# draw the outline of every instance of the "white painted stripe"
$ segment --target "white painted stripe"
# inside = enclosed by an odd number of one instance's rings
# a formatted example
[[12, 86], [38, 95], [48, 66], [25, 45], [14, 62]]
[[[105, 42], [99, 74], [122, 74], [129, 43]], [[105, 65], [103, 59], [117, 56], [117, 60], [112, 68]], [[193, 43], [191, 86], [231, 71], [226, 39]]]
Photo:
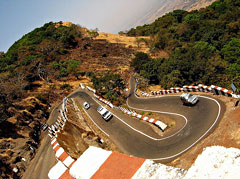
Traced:
[[73, 159], [69, 156], [62, 162], [68, 167], [76, 160]]
[[139, 114], [135, 117], [140, 118], [143, 116]]
[[61, 147], [57, 150], [56, 155], [56, 157], [59, 158], [62, 154], [64, 151], [65, 150]]
[[90, 146], [78, 159], [73, 165], [70, 169], [70, 173], [72, 177], [77, 178], [91, 178], [97, 171], [106, 160], [111, 154], [112, 153], [111, 151], [107, 151], [100, 149], [99, 148]]
[[152, 118], [148, 121], [152, 123], [153, 123], [154, 119]]
[[54, 138], [51, 142], [51, 146], [56, 140], [56, 138]]
[[146, 121], [148, 118], [149, 117], [145, 117], [142, 119]]
[[164, 123], [158, 120], [155, 124], [159, 126], [162, 130], [165, 130], [167, 127], [168, 126]]
[[58, 146], [60, 145], [57, 143], [53, 146], [53, 150], [54, 149]]
[[59, 179], [64, 173], [67, 169], [61, 161], [57, 161], [59, 162], [53, 167], [51, 169], [48, 174], [49, 179]]

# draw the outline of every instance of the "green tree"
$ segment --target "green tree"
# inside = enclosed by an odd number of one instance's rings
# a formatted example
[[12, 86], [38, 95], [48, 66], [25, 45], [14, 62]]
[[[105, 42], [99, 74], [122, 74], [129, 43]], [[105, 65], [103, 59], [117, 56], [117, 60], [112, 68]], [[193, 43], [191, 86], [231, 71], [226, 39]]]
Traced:
[[223, 56], [224, 60], [228, 61], [230, 63], [236, 63], [240, 65], [240, 39], [236, 38], [232, 38], [232, 40], [225, 45], [224, 46], [222, 50], [221, 49], [221, 53]]

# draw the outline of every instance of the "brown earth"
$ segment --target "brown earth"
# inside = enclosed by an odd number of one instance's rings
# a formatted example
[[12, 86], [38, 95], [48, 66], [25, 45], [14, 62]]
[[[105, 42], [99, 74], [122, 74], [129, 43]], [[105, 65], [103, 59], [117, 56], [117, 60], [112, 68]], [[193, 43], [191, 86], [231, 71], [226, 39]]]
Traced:
[[149, 47], [150, 45], [150, 37], [144, 36], [134, 37], [130, 37], [123, 34], [122, 35], [116, 34], [106, 33], [100, 32], [96, 39], [105, 39], [109, 42], [111, 43], [122, 44], [127, 48], [133, 49], [140, 52], [148, 53], [150, 49]]
[[[1, 123], [0, 136], [0, 159], [1, 177], [6, 178], [9, 176], [19, 178], [25, 170], [28, 163], [34, 156], [40, 142], [41, 124], [46, 122], [49, 114], [47, 113], [48, 105], [33, 97], [28, 97], [19, 102], [15, 102], [9, 110], [14, 115], [7, 120]], [[17, 168], [17, 172], [13, 172], [13, 168]]]
[[[65, 151], [69, 153], [72, 157], [76, 159], [80, 157], [83, 152], [90, 146], [93, 146], [105, 149], [105, 150], [118, 151], [119, 151], [115, 145], [95, 126], [82, 109], [80, 103], [79, 105], [77, 100], [72, 99], [68, 101], [67, 106], [68, 111], [67, 114], [68, 120], [65, 125], [63, 129], [58, 134], [58, 141], [61, 147], [63, 147]], [[102, 144], [100, 141], [102, 138], [104, 141]]]

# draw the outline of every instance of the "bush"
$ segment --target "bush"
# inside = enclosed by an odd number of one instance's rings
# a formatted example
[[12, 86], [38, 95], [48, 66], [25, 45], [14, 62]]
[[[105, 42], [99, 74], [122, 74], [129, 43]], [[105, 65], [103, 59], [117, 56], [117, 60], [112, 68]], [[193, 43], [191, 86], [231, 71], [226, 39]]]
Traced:
[[67, 89], [65, 90], [70, 91], [72, 88], [73, 87], [69, 84], [65, 84], [67, 83], [60, 85], [60, 89], [62, 90]]

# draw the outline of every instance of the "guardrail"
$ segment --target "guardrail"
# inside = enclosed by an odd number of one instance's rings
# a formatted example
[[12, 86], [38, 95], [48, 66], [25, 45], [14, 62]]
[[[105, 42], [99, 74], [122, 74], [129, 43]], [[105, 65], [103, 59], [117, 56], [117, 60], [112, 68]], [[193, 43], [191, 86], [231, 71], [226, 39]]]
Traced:
[[93, 95], [100, 101], [101, 101], [106, 104], [112, 108], [114, 108], [114, 105], [110, 102], [106, 100], [95, 94]]
[[[183, 86], [183, 88], [171, 88], [168, 90], [151, 91], [151, 94], [154, 95], [165, 95], [173, 93], [186, 92], [208, 92], [212, 93], [216, 95], [223, 95], [228, 97], [239, 98], [240, 98], [240, 95], [237, 95], [235, 94], [230, 90], [220, 87], [214, 85], [208, 86], [201, 84], [197, 85], [199, 86]], [[145, 94], [144, 94], [143, 96], [149, 96]]]
[[48, 134], [50, 138], [51, 138], [55, 137], [58, 132], [63, 129], [64, 126], [66, 121], [68, 120], [66, 113], [68, 112], [67, 109], [66, 104], [68, 100], [67, 96], [66, 98], [65, 96], [63, 99], [62, 105], [62, 109], [59, 109], [60, 117], [59, 115], [55, 122], [55, 123], [48, 127], [48, 132], [49, 132]]
[[129, 111], [128, 109], [121, 107], [119, 107], [119, 110], [123, 111], [124, 113], [132, 116], [137, 118], [148, 122], [153, 124], [157, 126], [163, 131], [167, 128], [167, 125], [161, 121], [153, 119], [154, 118], [150, 118], [139, 114], [134, 111]]

